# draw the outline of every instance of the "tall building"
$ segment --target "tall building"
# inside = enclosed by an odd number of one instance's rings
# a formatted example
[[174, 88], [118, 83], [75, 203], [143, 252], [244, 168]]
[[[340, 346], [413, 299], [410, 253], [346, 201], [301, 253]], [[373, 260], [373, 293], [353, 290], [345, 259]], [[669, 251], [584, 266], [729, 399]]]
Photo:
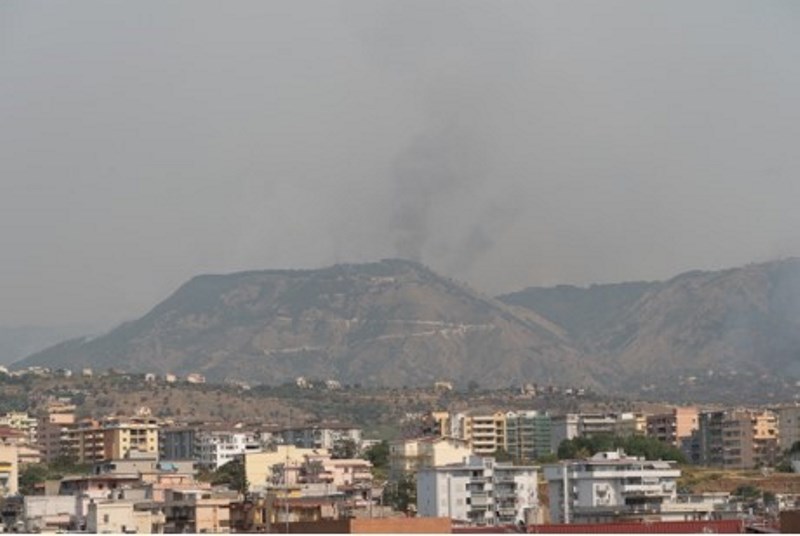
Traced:
[[514, 460], [521, 463], [531, 462], [553, 452], [551, 444], [551, 437], [552, 433], [550, 416], [545, 413], [534, 411], [510, 412], [506, 414], [505, 449]]
[[444, 517], [481, 526], [491, 526], [522, 523], [527, 524], [534, 519], [538, 509], [537, 480], [537, 468], [533, 466], [520, 466], [498, 463], [491, 457], [471, 456], [462, 463], [421, 469], [417, 477], [417, 511], [419, 517]]
[[681, 474], [672, 461], [647, 461], [641, 458], [626, 456], [622, 451], [598, 453], [588, 460], [566, 462], [544, 466], [544, 476], [548, 482], [551, 523], [598, 523], [623, 519], [647, 519], [660, 520], [663, 506], [676, 503], [677, 493], [677, 480]]
[[775, 465], [779, 452], [777, 415], [771, 411], [760, 411], [741, 409], [703, 412], [699, 416], [699, 426], [694, 444], [698, 452], [696, 461], [703, 465], [741, 469], [750, 469], [758, 467]]
[[789, 450], [796, 443], [800, 442], [800, 405], [794, 405], [792, 406], [785, 406], [775, 409], [778, 417], [779, 439], [779, 446], [782, 451]]
[[698, 416], [698, 411], [696, 407], [674, 407], [672, 412], [648, 416], [646, 420], [647, 424], [647, 435], [660, 441], [678, 447], [680, 447], [684, 439], [690, 437], [694, 431], [698, 429], [699, 425]]
[[69, 427], [75, 423], [75, 405], [55, 402], [48, 405], [44, 413], [40, 416], [37, 428], [37, 441], [43, 462], [50, 463], [62, 456], [67, 455], [65, 448], [67, 443]]
[[146, 417], [110, 417], [100, 421], [89, 419], [85, 419], [68, 428], [65, 445], [67, 454], [80, 463], [95, 463], [105, 460], [124, 459], [132, 452], [151, 455], [156, 458], [159, 453], [158, 433], [159, 429], [158, 423], [154, 418]]
[[506, 444], [506, 414], [502, 412], [496, 412], [492, 414], [478, 414], [470, 416], [469, 437], [464, 438], [469, 442], [473, 451], [476, 455], [490, 455], [495, 453], [500, 448], [504, 448]]

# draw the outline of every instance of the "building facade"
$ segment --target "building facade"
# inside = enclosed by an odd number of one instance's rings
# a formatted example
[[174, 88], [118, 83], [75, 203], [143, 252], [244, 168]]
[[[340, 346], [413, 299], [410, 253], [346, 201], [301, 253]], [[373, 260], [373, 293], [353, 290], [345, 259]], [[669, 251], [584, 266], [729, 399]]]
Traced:
[[684, 440], [690, 437], [699, 427], [698, 412], [697, 407], [676, 407], [670, 412], [661, 414], [651, 415], [647, 417], [647, 435], [660, 441], [678, 447], [680, 447]]
[[544, 476], [548, 482], [551, 523], [599, 523], [624, 519], [636, 520], [649, 519], [660, 520], [662, 505], [675, 503], [677, 498], [677, 480], [681, 474], [672, 461], [647, 461], [640, 458], [626, 456], [622, 451], [598, 453], [588, 460], [566, 462], [544, 466]]
[[699, 426], [692, 440], [686, 443], [690, 446], [690, 458], [694, 461], [707, 466], [740, 469], [749, 469], [774, 465], [779, 455], [779, 439], [777, 415], [773, 412], [742, 409], [701, 412], [699, 416]]
[[528, 523], [536, 517], [538, 506], [537, 483], [537, 468], [533, 466], [518, 466], [498, 463], [491, 457], [472, 456], [463, 463], [421, 469], [417, 476], [417, 512], [420, 517], [443, 517], [479, 526], [493, 526], [509, 524]]

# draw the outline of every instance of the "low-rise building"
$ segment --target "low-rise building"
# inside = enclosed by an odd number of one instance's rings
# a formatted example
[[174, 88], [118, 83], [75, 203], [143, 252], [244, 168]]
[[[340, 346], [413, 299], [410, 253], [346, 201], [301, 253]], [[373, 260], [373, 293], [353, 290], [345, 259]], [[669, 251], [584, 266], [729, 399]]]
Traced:
[[517, 466], [499, 463], [489, 457], [471, 456], [462, 463], [421, 469], [417, 477], [417, 512], [420, 517], [443, 517], [477, 526], [494, 526], [508, 524], [529, 524], [537, 518], [538, 507], [537, 482], [537, 468], [533, 466]]
[[309, 456], [329, 455], [328, 451], [324, 449], [305, 449], [296, 447], [292, 445], [279, 445], [273, 450], [245, 453], [244, 460], [246, 478], [251, 492], [264, 491], [271, 487], [292, 485], [297, 484], [300, 468]]
[[25, 532], [30, 533], [65, 531], [75, 526], [77, 497], [71, 496], [41, 496], [29, 495], [24, 497], [22, 516], [22, 523]]
[[118, 499], [108, 499], [89, 502], [86, 520], [86, 529], [88, 533], [99, 534], [111, 533], [120, 534], [130, 533], [145, 534], [154, 534], [163, 533], [166, 520], [165, 516], [161, 511], [160, 507], [141, 501]]
[[6, 497], [12, 495], [16, 495], [18, 491], [19, 470], [18, 463], [18, 447], [15, 445], [0, 445], [0, 497]]
[[230, 533], [230, 504], [238, 499], [238, 495], [234, 493], [218, 493], [207, 490], [189, 490], [175, 491], [171, 490], [167, 492], [164, 504], [165, 522], [165, 532], [174, 533]]

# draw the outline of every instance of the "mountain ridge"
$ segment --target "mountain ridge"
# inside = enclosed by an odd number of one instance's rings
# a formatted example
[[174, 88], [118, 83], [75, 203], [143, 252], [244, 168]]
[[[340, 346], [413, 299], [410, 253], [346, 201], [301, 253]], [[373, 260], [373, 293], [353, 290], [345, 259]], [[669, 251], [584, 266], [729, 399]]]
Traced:
[[191, 278], [141, 318], [123, 324], [100, 338], [68, 341], [23, 359], [15, 365], [83, 366], [177, 373], [202, 372], [214, 381], [233, 380], [275, 384], [298, 376], [329, 377], [342, 381], [393, 386], [426, 384], [441, 379], [479, 383], [492, 387], [530, 383], [572, 385], [634, 393], [639, 389], [658, 387], [664, 392], [694, 376], [717, 371], [718, 389], [725, 390], [724, 377], [770, 377], [785, 392], [796, 377], [800, 381], [800, 259], [792, 258], [715, 271], [692, 270], [665, 280], [579, 286], [534, 287], [492, 298], [416, 262], [399, 259], [298, 270], [253, 270], [228, 274], [203, 274]]

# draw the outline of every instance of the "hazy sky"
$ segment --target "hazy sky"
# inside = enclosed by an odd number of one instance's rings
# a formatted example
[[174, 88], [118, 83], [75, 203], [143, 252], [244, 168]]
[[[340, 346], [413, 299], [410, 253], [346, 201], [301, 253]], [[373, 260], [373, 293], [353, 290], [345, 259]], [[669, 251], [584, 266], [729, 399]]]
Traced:
[[16, 1], [4, 0], [0, 7], [0, 325], [87, 323], [106, 326], [142, 314], [194, 274], [262, 268], [299, 268], [396, 256], [415, 257], [490, 294], [535, 285], [664, 278], [692, 268], [715, 268], [800, 254], [800, 2], [606, 1], [374, 1]]

